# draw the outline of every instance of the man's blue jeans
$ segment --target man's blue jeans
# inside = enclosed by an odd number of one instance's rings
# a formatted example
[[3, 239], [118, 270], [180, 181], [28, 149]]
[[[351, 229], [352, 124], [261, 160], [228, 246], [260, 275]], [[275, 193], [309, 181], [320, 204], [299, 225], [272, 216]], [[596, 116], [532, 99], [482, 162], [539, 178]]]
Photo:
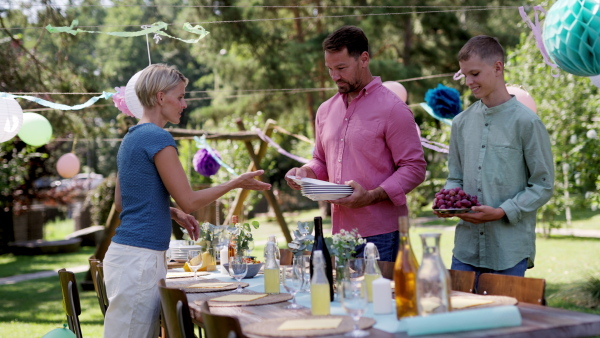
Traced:
[[486, 268], [476, 267], [472, 265], [467, 264], [460, 261], [453, 256], [452, 259], [451, 269], [455, 270], [468, 271], [473, 271], [476, 273], [475, 286], [476, 290], [478, 285], [478, 280], [481, 273], [489, 273], [505, 275], [509, 275], [523, 277], [527, 268], [528, 264], [528, 258], [524, 259], [511, 268], [504, 270], [494, 270]]
[[[367, 237], [364, 238], [369, 242], [374, 243], [378, 250], [380, 256], [380, 260], [383, 261], [395, 262], [396, 257], [399, 249], [399, 231], [393, 231], [395, 232], [388, 233]], [[356, 247], [355, 250], [356, 252], [355, 257], [364, 257], [364, 251], [365, 243]]]

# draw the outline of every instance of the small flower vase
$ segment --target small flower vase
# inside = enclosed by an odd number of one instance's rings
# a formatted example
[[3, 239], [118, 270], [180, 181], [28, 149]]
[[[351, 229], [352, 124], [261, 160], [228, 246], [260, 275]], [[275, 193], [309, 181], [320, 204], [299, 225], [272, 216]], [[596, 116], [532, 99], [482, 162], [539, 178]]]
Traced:
[[336, 264], [336, 269], [335, 267], [336, 275], [336, 281], [335, 285], [337, 297], [339, 299], [341, 299], [342, 285], [343, 281], [349, 281], [350, 279], [350, 271], [348, 266], [347, 261], [345, 261], [339, 260]]
[[215, 271], [217, 270], [216, 265], [216, 259], [215, 250], [214, 246], [212, 246], [210, 241], [206, 241], [206, 250], [204, 256], [203, 254], [204, 259], [208, 259], [209, 261], [206, 266], [207, 267], [207, 271]]

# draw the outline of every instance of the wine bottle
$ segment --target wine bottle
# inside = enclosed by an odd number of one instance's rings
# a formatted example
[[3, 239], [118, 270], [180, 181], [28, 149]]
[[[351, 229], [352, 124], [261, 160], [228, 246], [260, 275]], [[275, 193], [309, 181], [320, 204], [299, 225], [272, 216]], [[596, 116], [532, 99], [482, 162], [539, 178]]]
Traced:
[[409, 223], [408, 216], [401, 216], [399, 219], [399, 232], [400, 240], [399, 251], [395, 262], [394, 269], [395, 297], [397, 313], [397, 319], [418, 315], [417, 296], [417, 290], [416, 283], [419, 266], [411, 246], [409, 236]]
[[325, 263], [324, 267], [327, 278], [329, 283], [330, 295], [330, 301], [334, 301], [333, 284], [333, 268], [330, 254], [329, 252], [323, 236], [322, 219], [321, 217], [314, 217], [314, 230], [315, 228], [314, 243], [312, 249], [310, 263], [310, 274], [312, 279], [314, 271], [313, 272], [314, 264], [314, 253], [318, 250], [322, 251], [322, 253]]

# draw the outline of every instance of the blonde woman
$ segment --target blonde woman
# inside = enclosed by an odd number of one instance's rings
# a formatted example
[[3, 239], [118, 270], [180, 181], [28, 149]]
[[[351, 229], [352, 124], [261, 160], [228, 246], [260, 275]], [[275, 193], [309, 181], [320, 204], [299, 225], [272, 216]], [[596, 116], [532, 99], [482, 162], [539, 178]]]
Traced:
[[[123, 337], [138, 338], [158, 336], [160, 304], [157, 282], [166, 276], [165, 252], [168, 248], [171, 235], [171, 218], [185, 228], [192, 239], [196, 239], [199, 233], [199, 224], [190, 213], [212, 202], [230, 190], [239, 188], [257, 190], [269, 190], [271, 185], [255, 180], [263, 171], [248, 172], [220, 185], [199, 191], [192, 190], [177, 155], [176, 145], [172, 136], [163, 129], [167, 122], [178, 124], [183, 110], [187, 107], [184, 96], [188, 79], [174, 67], [156, 63], [148, 67], [142, 72], [135, 86], [136, 93], [144, 109], [143, 115], [138, 124], [130, 128], [120, 146], [117, 159], [118, 176], [115, 194], [115, 204], [120, 213], [121, 222], [103, 261], [109, 305], [105, 319], [104, 336], [108, 338]], [[169, 202], [171, 196], [181, 209], [171, 208]]]

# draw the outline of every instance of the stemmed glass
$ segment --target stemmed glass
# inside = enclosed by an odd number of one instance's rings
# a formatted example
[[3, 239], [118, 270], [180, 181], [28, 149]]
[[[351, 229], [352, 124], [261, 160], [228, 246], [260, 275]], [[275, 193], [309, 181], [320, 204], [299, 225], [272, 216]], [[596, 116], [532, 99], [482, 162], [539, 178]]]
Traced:
[[243, 257], [237, 256], [233, 256], [235, 257], [230, 257], [229, 264], [229, 273], [233, 278], [237, 280], [238, 284], [235, 292], [242, 293], [241, 283], [241, 279], [242, 279], [246, 276], [248, 267], [246, 262]]
[[360, 279], [362, 280], [364, 276], [365, 268], [365, 262], [364, 258], [350, 258], [349, 260], [348, 258], [349, 278], [352, 280]]
[[347, 280], [342, 282], [341, 302], [343, 308], [352, 318], [354, 326], [353, 331], [347, 333], [346, 336], [355, 337], [361, 337], [369, 335], [368, 331], [360, 330], [358, 323], [367, 305], [367, 297], [366, 284], [364, 281], [356, 280]]
[[299, 309], [303, 306], [297, 305], [295, 297], [296, 293], [301, 290], [304, 283], [304, 268], [302, 262], [302, 257], [294, 257], [293, 262], [291, 267], [287, 266], [282, 266], [282, 282], [284, 287], [292, 296], [292, 304], [284, 308], [289, 309]]
[[310, 292], [310, 282], [311, 284], [310, 277], [311, 279], [310, 272], [310, 260], [311, 256], [307, 255], [304, 255], [300, 257], [302, 264], [304, 275], [304, 284], [303, 284], [301, 292], [311, 293]]
[[202, 263], [202, 251], [200, 250], [189, 250], [188, 253], [188, 265], [194, 272], [194, 280], [198, 280], [197, 273], [198, 269], [201, 267]]

